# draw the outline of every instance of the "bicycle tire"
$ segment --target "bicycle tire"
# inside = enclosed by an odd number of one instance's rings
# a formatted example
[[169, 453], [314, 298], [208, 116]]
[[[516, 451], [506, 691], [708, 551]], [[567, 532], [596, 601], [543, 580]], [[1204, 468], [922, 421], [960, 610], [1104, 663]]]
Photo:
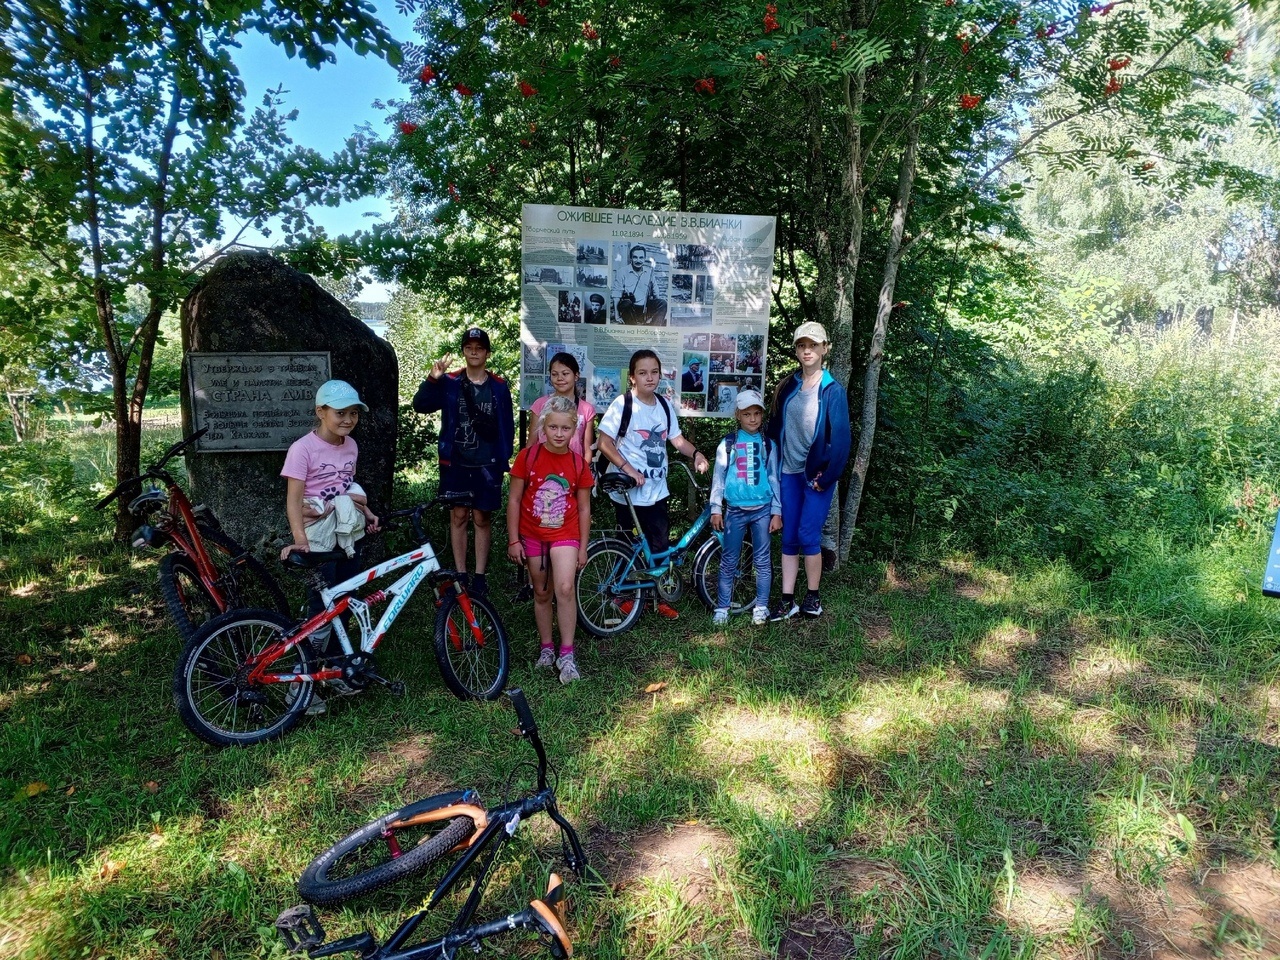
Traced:
[[[470, 816], [459, 816], [447, 821], [437, 821], [444, 828], [425, 838], [410, 849], [395, 857], [385, 839], [387, 825], [402, 817], [405, 807], [365, 825], [334, 844], [306, 867], [298, 882], [298, 894], [308, 902], [324, 906], [337, 905], [356, 897], [370, 893], [397, 881], [420, 873], [471, 836], [476, 826]], [[376, 864], [349, 877], [335, 878], [330, 875], [349, 855], [361, 853], [372, 843], [381, 843], [386, 858], [377, 857]]]
[[194, 562], [184, 554], [171, 553], [161, 558], [159, 566], [159, 589], [169, 614], [182, 639], [188, 642], [201, 625], [222, 611], [217, 600], [204, 585]]
[[[199, 628], [185, 647], [174, 670], [173, 700], [182, 721], [199, 739], [216, 746], [246, 746], [277, 739], [298, 724], [314, 696], [314, 683], [247, 685], [237, 676], [249, 658], [286, 635], [294, 627], [289, 619], [271, 610], [232, 610], [216, 616]], [[274, 673], [312, 673], [310, 645], [304, 641], [289, 649], [271, 665]]]
[[643, 604], [643, 591], [620, 591], [616, 586], [632, 567], [633, 548], [620, 540], [606, 538], [589, 543], [586, 565], [578, 572], [575, 584], [579, 624], [592, 635], [601, 638], [616, 636], [631, 628], [640, 615]]
[[[700, 547], [694, 561], [693, 578], [696, 589], [704, 605], [710, 610], [715, 610], [717, 600], [722, 543], [719, 537], [713, 537]], [[730, 614], [738, 614], [752, 610], [756, 589], [751, 550], [750, 531], [748, 531], [739, 558], [739, 569], [730, 594]]]
[[457, 593], [449, 591], [438, 609], [435, 626], [434, 650], [440, 673], [447, 687], [461, 700], [492, 700], [500, 696], [505, 687], [509, 669], [509, 644], [505, 628], [496, 610], [488, 599], [471, 593], [467, 594], [481, 637], [477, 639], [464, 613]]

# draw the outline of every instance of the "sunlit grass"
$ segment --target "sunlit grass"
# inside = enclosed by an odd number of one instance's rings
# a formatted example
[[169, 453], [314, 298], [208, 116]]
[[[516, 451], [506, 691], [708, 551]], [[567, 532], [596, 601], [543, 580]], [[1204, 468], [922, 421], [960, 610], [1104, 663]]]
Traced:
[[[829, 585], [823, 621], [715, 631], [692, 599], [678, 624], [652, 622], [607, 643], [579, 637], [584, 682], [566, 687], [529, 666], [537, 653], [530, 610], [500, 600], [516, 658], [511, 681], [526, 688], [561, 776], [560, 798], [612, 888], [591, 890], [570, 880], [570, 925], [587, 957], [759, 957], [832, 924], [860, 956], [1092, 956], [1132, 953], [1161, 932], [1226, 949], [1277, 950], [1267, 927], [1209, 898], [1195, 920], [1164, 912], [1162, 897], [1196, 898], [1191, 880], [1276, 863], [1280, 796], [1280, 635], [1271, 605], [1257, 594], [1254, 556], [1224, 543], [1175, 560], [1157, 554], [1119, 570], [1110, 582], [1086, 582], [1065, 563], [999, 568], [962, 556], [849, 567]], [[292, 884], [307, 861], [348, 830], [410, 799], [465, 784], [499, 801], [511, 769], [532, 754], [508, 734], [514, 719], [505, 704], [461, 704], [442, 688], [428, 645], [433, 610], [413, 604], [387, 642], [384, 667], [411, 685], [403, 701], [375, 691], [341, 704], [276, 744], [223, 753], [198, 745], [175, 718], [168, 687], [179, 644], [156, 595], [154, 560], [117, 549], [82, 501], [67, 500], [7, 536], [0, 601], [6, 632], [0, 680], [0, 957], [278, 957], [271, 921], [297, 898]], [[539, 894], [560, 847], [547, 823], [530, 822], [499, 868], [482, 915], [498, 916]], [[387, 932], [425, 896], [424, 881], [325, 914], [332, 933]]]

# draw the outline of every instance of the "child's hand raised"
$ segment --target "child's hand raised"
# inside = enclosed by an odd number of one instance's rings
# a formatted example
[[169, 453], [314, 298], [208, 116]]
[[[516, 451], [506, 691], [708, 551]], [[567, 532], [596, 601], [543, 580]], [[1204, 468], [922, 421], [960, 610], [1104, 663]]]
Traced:
[[428, 372], [428, 378], [434, 380], [438, 379], [445, 374], [453, 363], [454, 359], [451, 354], [446, 354], [433, 364]]

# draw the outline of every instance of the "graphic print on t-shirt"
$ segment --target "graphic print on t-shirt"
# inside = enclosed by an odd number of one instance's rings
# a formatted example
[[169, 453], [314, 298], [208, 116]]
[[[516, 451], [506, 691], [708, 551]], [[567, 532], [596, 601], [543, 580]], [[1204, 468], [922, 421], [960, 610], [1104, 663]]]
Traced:
[[760, 464], [757, 455], [757, 443], [736, 443], [735, 460], [736, 470], [739, 480], [748, 485], [754, 486], [759, 483], [760, 475]]
[[662, 428], [651, 430], [638, 430], [634, 432], [640, 437], [639, 446], [640, 450], [645, 454], [647, 465], [651, 468], [661, 468], [665, 461], [666, 431]]
[[558, 475], [552, 474], [547, 476], [534, 494], [533, 507], [533, 514], [542, 528], [557, 529], [563, 526], [567, 512], [570, 484], [567, 479]]
[[322, 462], [315, 464], [314, 471], [315, 480], [324, 484], [319, 495], [326, 503], [331, 501], [336, 497], [345, 493], [353, 482], [354, 461], [348, 460], [341, 464], [326, 463]]

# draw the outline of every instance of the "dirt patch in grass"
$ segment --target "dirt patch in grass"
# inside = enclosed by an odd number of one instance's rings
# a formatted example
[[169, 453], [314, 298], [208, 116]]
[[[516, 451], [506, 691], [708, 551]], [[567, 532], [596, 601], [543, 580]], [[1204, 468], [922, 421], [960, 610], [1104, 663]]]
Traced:
[[1280, 873], [1268, 864], [1234, 860], [1209, 870], [1180, 866], [1167, 872], [1159, 889], [1121, 883], [1099, 860], [1084, 867], [1071, 863], [1038, 862], [1020, 867], [1012, 896], [998, 892], [996, 913], [1012, 926], [1051, 940], [1066, 938], [1067, 956], [1137, 956], [1160, 960], [1273, 957], [1280, 951]]
[[881, 611], [864, 610], [858, 616], [861, 631], [869, 644], [874, 645], [882, 644], [889, 640], [891, 636], [893, 624], [892, 620], [888, 614]]
[[824, 862], [821, 879], [824, 886], [840, 891], [851, 897], [860, 897], [874, 892], [897, 895], [904, 890], [908, 882], [897, 866], [888, 861], [852, 856], [838, 856]]
[[928, 593], [928, 584], [917, 579], [912, 573], [900, 568], [895, 562], [891, 561], [885, 565], [885, 574], [880, 586], [881, 592], [902, 592], [912, 595], [921, 596]]
[[729, 835], [720, 829], [700, 824], [660, 824], [629, 835], [598, 832], [588, 842], [590, 861], [616, 891], [643, 881], [665, 878], [679, 886], [682, 900], [687, 904], [702, 904], [709, 899], [716, 883], [718, 864], [733, 854], [735, 847]]
[[777, 954], [778, 960], [842, 960], [855, 954], [855, 943], [852, 936], [839, 924], [821, 912], [815, 912], [798, 919], [783, 933]]
[[365, 809], [384, 796], [388, 787], [404, 781], [403, 793], [405, 797], [426, 797], [445, 791], [449, 786], [449, 781], [434, 770], [428, 762], [434, 753], [434, 735], [429, 734], [409, 734], [368, 758], [360, 782], [348, 793], [344, 806], [356, 809]]
[[1035, 634], [1020, 626], [1009, 624], [994, 627], [979, 643], [974, 652], [975, 664], [979, 670], [991, 673], [1008, 673], [1016, 670], [1019, 661], [1025, 652], [1033, 648], [1036, 642]]

